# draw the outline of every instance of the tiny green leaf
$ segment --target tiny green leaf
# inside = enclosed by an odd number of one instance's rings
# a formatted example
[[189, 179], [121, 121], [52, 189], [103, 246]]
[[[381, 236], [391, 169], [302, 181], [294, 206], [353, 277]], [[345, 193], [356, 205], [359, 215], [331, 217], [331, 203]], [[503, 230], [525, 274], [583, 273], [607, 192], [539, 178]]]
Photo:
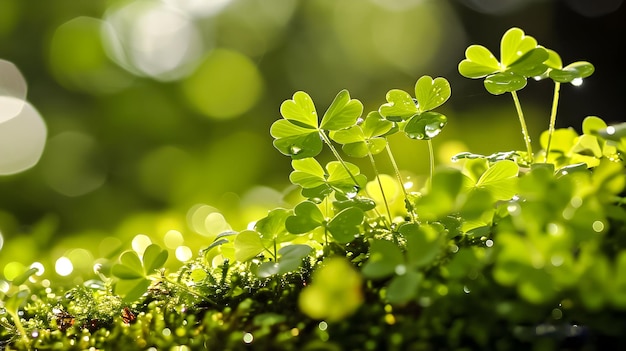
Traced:
[[115, 292], [123, 297], [123, 301], [127, 303], [131, 303], [139, 299], [148, 289], [151, 283], [150, 280], [143, 278], [139, 279], [126, 279], [118, 281], [115, 286]]
[[351, 126], [355, 124], [357, 119], [363, 113], [363, 105], [359, 100], [351, 99], [348, 90], [342, 90], [337, 95], [322, 118], [320, 128], [324, 130], [330, 130], [328, 131], [343, 129]]
[[142, 263], [138, 256], [136, 252], [132, 251], [125, 251], [120, 257], [120, 263], [112, 265], [112, 274], [121, 279], [132, 280], [132, 279], [143, 278], [145, 275]]
[[517, 61], [529, 52], [537, 47], [537, 42], [533, 37], [525, 35], [523, 30], [514, 27], [506, 31], [501, 40], [500, 61], [504, 67], [508, 67]]
[[340, 243], [347, 243], [352, 241], [359, 232], [358, 226], [362, 223], [364, 215], [363, 210], [357, 207], [351, 207], [343, 210], [333, 217], [327, 225], [328, 230], [336, 241]]
[[315, 203], [307, 200], [300, 203], [294, 208], [294, 215], [287, 217], [285, 221], [285, 227], [290, 233], [297, 234], [301, 234], [309, 232], [322, 225], [322, 224], [325, 219], [322, 213]]
[[396, 267], [404, 265], [404, 258], [402, 252], [395, 243], [385, 240], [375, 239], [371, 241], [370, 248], [370, 257], [361, 270], [365, 276], [369, 278], [376, 279], [385, 278], [395, 273]]
[[270, 133], [274, 139], [273, 144], [283, 155], [291, 156], [294, 159], [299, 159], [317, 156], [321, 151], [323, 147], [323, 143], [317, 130], [312, 129], [299, 126], [285, 119], [281, 119], [274, 122], [271, 127]]
[[14, 286], [18, 286], [22, 284], [31, 276], [39, 271], [39, 269], [34, 267], [28, 269], [21, 274], [17, 276], [11, 281]]
[[486, 47], [479, 45], [471, 45], [466, 49], [465, 54], [466, 58], [460, 62], [458, 69], [461, 75], [468, 78], [482, 78], [490, 74], [500, 71], [500, 64], [495, 56]]
[[294, 94], [292, 99], [284, 101], [281, 105], [280, 110], [281, 115], [287, 120], [297, 125], [305, 128], [316, 129], [318, 128], [318, 118], [314, 104], [310, 96], [305, 92], [299, 91]]
[[594, 66], [588, 62], [580, 61], [582, 62], [575, 62], [567, 66], [562, 69], [552, 69], [549, 73], [549, 77], [555, 81], [561, 83], [571, 83], [577, 79], [582, 79], [587, 77], [591, 75], [595, 70]]
[[285, 227], [285, 219], [292, 214], [292, 211], [281, 208], [277, 208], [270, 211], [267, 216], [257, 221], [255, 228], [262, 238], [272, 241], [274, 240], [285, 241], [292, 239], [292, 235], [289, 235]]
[[164, 265], [167, 260], [168, 256], [168, 251], [161, 249], [160, 245], [154, 244], [150, 244], [145, 250], [143, 255], [143, 259], [144, 273], [147, 275], [153, 274], [155, 270], [159, 269]]
[[280, 274], [291, 272], [297, 269], [302, 264], [302, 260], [313, 250], [310, 246], [301, 244], [294, 244], [282, 247], [278, 252], [281, 255], [278, 261], [279, 268], [277, 273]]
[[430, 111], [440, 106], [448, 100], [451, 94], [451, 90], [449, 82], [444, 78], [438, 77], [433, 80], [433, 78], [429, 76], [422, 76], [417, 81], [415, 87], [415, 96], [418, 103], [418, 108], [420, 112]]
[[491, 75], [485, 78], [484, 85], [487, 91], [494, 95], [500, 95], [504, 93], [516, 91], [520, 90], [525, 87], [527, 83], [527, 79], [523, 76], [519, 74], [512, 72], [508, 71]]
[[402, 275], [395, 276], [388, 285], [387, 290], [386, 298], [389, 303], [396, 305], [403, 305], [407, 303], [417, 295], [419, 285], [422, 279], [422, 274], [413, 271], [409, 271]]
[[409, 118], [418, 112], [418, 108], [410, 94], [402, 90], [396, 89], [391, 89], [386, 95], [386, 99], [388, 102], [380, 106], [379, 112], [383, 117], [388, 118], [396, 117], [402, 120]]
[[243, 262], [247, 261], [255, 257], [260, 253], [265, 250], [265, 246], [262, 241], [260, 234], [255, 231], [251, 230], [244, 230], [237, 235], [234, 242], [235, 252], [235, 257], [237, 261]]
[[434, 138], [439, 134], [447, 122], [447, 117], [437, 112], [425, 112], [421, 114], [413, 116], [407, 123], [404, 129], [405, 133], [412, 139], [427, 140]]
[[481, 176], [475, 186], [477, 188], [487, 189], [495, 200], [510, 200], [517, 192], [517, 184], [519, 169], [518, 165], [515, 162], [507, 160], [499, 161], [490, 166]]

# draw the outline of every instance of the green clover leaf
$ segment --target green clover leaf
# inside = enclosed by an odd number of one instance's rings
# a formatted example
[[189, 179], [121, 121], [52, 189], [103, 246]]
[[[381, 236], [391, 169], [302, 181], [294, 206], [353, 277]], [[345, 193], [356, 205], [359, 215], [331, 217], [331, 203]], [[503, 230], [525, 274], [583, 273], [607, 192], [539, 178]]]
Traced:
[[451, 90], [449, 82], [445, 78], [439, 77], [433, 79], [429, 76], [422, 76], [417, 80], [415, 87], [415, 96], [418, 103], [418, 108], [420, 112], [430, 111], [440, 106], [448, 100], [451, 95]]
[[351, 99], [347, 90], [342, 90], [337, 95], [323, 116], [321, 126], [318, 122], [318, 117], [315, 106], [310, 96], [302, 91], [295, 92], [292, 98], [281, 103], [280, 112], [283, 118], [274, 122], [270, 129], [271, 136], [275, 139], [273, 144], [280, 152], [295, 159], [300, 159], [317, 156], [321, 151], [323, 146], [322, 133], [326, 130], [337, 130], [346, 128], [355, 124], [357, 119], [363, 111], [363, 106], [361, 102], [355, 99]]
[[492, 94], [497, 95], [507, 92], [513, 92], [524, 88], [528, 77], [540, 76], [545, 73], [548, 67], [545, 63], [550, 57], [548, 50], [537, 45], [537, 41], [532, 37], [526, 35], [520, 28], [511, 28], [502, 36], [500, 48], [500, 62], [486, 47], [479, 45], [472, 45], [468, 47], [465, 53], [466, 58], [459, 63], [458, 69], [460, 74], [468, 78], [485, 78], [484, 84], [486, 89]]
[[403, 125], [403, 130], [409, 138], [424, 140], [428, 140], [433, 138], [439, 134], [447, 122], [447, 117], [439, 113], [430, 111], [440, 106], [448, 100], [451, 94], [449, 82], [445, 78], [439, 77], [434, 79], [429, 76], [422, 76], [417, 81], [415, 87], [416, 98], [414, 99], [406, 92], [395, 89], [388, 92], [387, 97], [388, 103], [382, 105], [379, 109], [379, 114], [391, 121], [408, 121]]
[[404, 128], [404, 132], [412, 139], [427, 140], [434, 138], [439, 134], [448, 121], [446, 116], [436, 112], [426, 112], [410, 119]]
[[322, 119], [320, 127], [321, 129], [330, 131], [342, 129], [349, 127], [355, 124], [358, 117], [360, 117], [363, 111], [363, 105], [359, 100], [351, 99], [348, 90], [342, 90], [337, 95], [327, 110]]
[[126, 302], [130, 302], [134, 301], [143, 295], [147, 290], [151, 283], [149, 276], [155, 273], [157, 269], [161, 268], [167, 260], [168, 256], [167, 250], [162, 249], [156, 244], [151, 244], [145, 249], [141, 260], [135, 251], [130, 250], [122, 253], [118, 263], [113, 265], [111, 271], [119, 280], [116, 284], [115, 289], [116, 293], [120, 294]]
[[352, 176], [356, 179], [360, 186], [365, 184], [366, 180], [366, 176], [361, 174], [359, 167], [351, 163], [346, 162], [332, 161], [327, 164], [325, 171], [315, 158], [292, 160], [292, 166], [294, 169], [289, 178], [292, 183], [300, 186], [305, 190], [310, 190], [309, 192], [303, 191], [303, 195], [312, 198], [323, 198], [328, 195], [333, 191], [339, 191], [347, 194], [355, 191], [355, 187], [354, 180]]
[[293, 215], [286, 218], [285, 223], [285, 227], [290, 233], [297, 234], [301, 234], [309, 232], [322, 225], [325, 219], [321, 211], [315, 203], [307, 200], [302, 202], [295, 206]]
[[380, 113], [374, 111], [369, 113], [361, 125], [357, 125], [341, 130], [331, 132], [330, 137], [336, 142], [343, 145], [342, 148], [345, 153], [353, 157], [365, 157], [369, 154], [375, 155], [383, 151], [387, 144], [387, 140], [382, 136], [393, 130], [394, 124], [380, 115]]
[[412, 116], [418, 113], [418, 108], [414, 100], [409, 93], [398, 89], [391, 89], [386, 95], [386, 99], [388, 102], [380, 106], [379, 113], [390, 120], [396, 122], [407, 119]]

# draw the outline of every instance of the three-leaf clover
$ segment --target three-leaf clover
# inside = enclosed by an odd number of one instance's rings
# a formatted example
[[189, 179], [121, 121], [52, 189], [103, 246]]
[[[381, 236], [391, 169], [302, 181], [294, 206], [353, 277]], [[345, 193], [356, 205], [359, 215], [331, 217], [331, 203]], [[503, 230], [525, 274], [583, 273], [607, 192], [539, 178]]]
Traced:
[[347, 155], [354, 157], [365, 157], [369, 154], [375, 155], [383, 151], [388, 143], [385, 136], [392, 132], [394, 128], [394, 123], [381, 116], [379, 112], [373, 111], [367, 115], [362, 124], [354, 125], [348, 128], [331, 132], [330, 136], [332, 140], [343, 145], [342, 148]]
[[319, 122], [318, 115], [314, 104], [310, 96], [302, 91], [295, 92], [291, 100], [286, 100], [281, 104], [280, 111], [283, 118], [273, 123], [269, 132], [274, 139], [274, 145], [280, 152], [295, 159], [299, 159], [317, 156], [321, 151], [324, 142], [329, 143], [324, 132], [343, 129], [354, 125], [358, 117], [362, 114], [363, 106], [359, 100], [351, 99], [348, 90], [342, 90], [337, 95]]
[[129, 250], [121, 254], [119, 262], [113, 265], [111, 271], [113, 275], [120, 279], [116, 284], [115, 291], [119, 294], [128, 302], [135, 301], [146, 292], [151, 283], [150, 277], [156, 273], [159, 268], [163, 267], [168, 257], [168, 252], [156, 244], [151, 244], [145, 250], [141, 259], [135, 251]]
[[328, 163], [324, 169], [315, 158], [306, 158], [292, 160], [292, 166], [294, 170], [290, 175], [289, 179], [293, 184], [297, 184], [303, 188], [303, 195], [309, 198], [323, 199], [334, 191], [338, 191], [344, 194], [351, 194], [355, 195], [358, 190], [366, 184], [367, 180], [366, 176], [361, 174], [358, 166], [347, 162], [332, 161]]
[[386, 94], [387, 103], [380, 106], [379, 110], [380, 114], [391, 121], [399, 122], [403, 122], [403, 131], [411, 138], [423, 140], [428, 140], [433, 138], [439, 134], [447, 122], [447, 117], [440, 113], [431, 111], [440, 106], [448, 100], [451, 94], [449, 82], [445, 78], [439, 77], [434, 79], [429, 76], [423, 76], [416, 81], [415, 90], [415, 99], [412, 98], [410, 94], [402, 90], [396, 89], [391, 90]]
[[534, 38], [525, 34], [523, 30], [514, 27], [508, 30], [501, 39], [500, 54], [500, 62], [486, 47], [479, 45], [472, 45], [467, 48], [465, 54], [466, 58], [460, 62], [458, 69], [461, 74], [468, 78], [485, 78], [484, 83], [485, 88], [493, 95], [498, 95], [508, 92], [518, 91], [526, 86], [528, 77], [540, 76], [545, 73], [548, 67], [544, 62], [548, 59], [549, 55], [546, 49], [538, 45]]
[[286, 219], [285, 226], [290, 233], [297, 234], [302, 234], [310, 232], [319, 227], [323, 227], [338, 243], [347, 243], [352, 241], [360, 231], [359, 225], [363, 222], [364, 214], [363, 210], [357, 207], [349, 207], [340, 211], [331, 218], [327, 219], [316, 204], [311, 201], [307, 200], [298, 204], [294, 209], [294, 214]]

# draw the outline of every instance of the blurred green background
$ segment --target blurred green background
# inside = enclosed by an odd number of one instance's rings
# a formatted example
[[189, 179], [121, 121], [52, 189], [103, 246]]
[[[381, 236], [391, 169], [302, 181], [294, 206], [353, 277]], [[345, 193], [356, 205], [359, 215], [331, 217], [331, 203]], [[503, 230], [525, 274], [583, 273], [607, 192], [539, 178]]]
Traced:
[[[452, 97], [442, 110], [450, 121], [435, 143], [439, 165], [458, 151], [489, 153], [524, 148], [515, 112], [510, 96], [490, 96], [479, 82], [462, 78], [456, 70], [468, 45], [478, 43], [498, 54], [500, 36], [515, 25], [561, 55], [565, 64], [584, 59], [596, 65], [596, 72], [580, 87], [562, 87], [557, 127], [572, 126], [578, 130], [583, 117], [595, 114], [610, 123], [624, 121], [624, 6], [622, 0], [210, 0], [79, 1], [0, 0], [0, 58], [16, 65], [28, 84], [26, 99], [40, 113], [47, 127], [46, 147], [37, 165], [21, 173], [0, 177], [0, 276], [9, 279], [19, 270], [33, 264], [44, 268], [41, 278], [77, 282], [93, 274], [94, 262], [105, 265], [121, 251], [132, 247], [139, 251], [151, 241], [171, 249], [171, 265], [191, 259], [223, 229], [241, 230], [274, 207], [284, 205], [284, 194], [288, 192], [289, 159], [273, 148], [269, 127], [279, 116], [279, 105], [299, 89], [311, 95], [322, 113], [340, 89], [347, 89], [364, 103], [366, 112], [378, 108], [390, 88], [411, 90], [420, 75], [443, 76], [451, 82]], [[547, 126], [552, 96], [551, 82], [531, 83], [519, 93], [534, 141]], [[427, 144], [398, 138], [391, 141], [401, 168], [418, 179], [427, 172]], [[390, 171], [381, 159], [383, 171]]]

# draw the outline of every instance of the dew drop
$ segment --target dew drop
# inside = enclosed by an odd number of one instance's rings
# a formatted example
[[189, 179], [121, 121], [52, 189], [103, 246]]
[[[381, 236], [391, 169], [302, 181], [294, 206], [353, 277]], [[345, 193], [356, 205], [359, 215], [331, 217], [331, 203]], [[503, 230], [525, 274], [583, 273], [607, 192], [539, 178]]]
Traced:
[[253, 341], [254, 338], [252, 334], [250, 333], [244, 333], [243, 339], [244, 343], [249, 344]]
[[583, 83], [583, 79], [581, 78], [576, 78], [572, 80], [571, 84], [575, 86], [581, 86]]
[[617, 132], [616, 131], [615, 127], [611, 126], [608, 126], [606, 129], [606, 133], [609, 135], [613, 135]]
[[296, 155], [302, 152], [302, 148], [296, 145], [291, 145], [289, 148], [289, 153], [293, 155]]
[[323, 321], [322, 321], [318, 324], [318, 328], [322, 331], [323, 331], [327, 330], [328, 326], [327, 322]]
[[426, 135], [430, 138], [434, 138], [435, 137], [441, 132], [442, 128], [445, 125], [442, 123], [430, 123], [425, 126], [425, 131]]
[[520, 214], [521, 213], [521, 209], [518, 203], [512, 203], [507, 206], [507, 210], [511, 215], [515, 216]]
[[37, 330], [33, 330], [31, 333], [31, 337], [34, 338], [38, 338], [39, 336], [39, 331]]
[[405, 265], [399, 264], [401, 265], [397, 265], [394, 270], [396, 274], [400, 276], [406, 274], [406, 272], [407, 270]]
[[464, 285], [463, 290], [466, 294], [468, 294], [472, 291], [466, 286], [465, 287]]
[[605, 227], [604, 223], [601, 221], [598, 220], [593, 222], [592, 227], [595, 232], [599, 232], [598, 233], [603, 231]]
[[492, 247], [494, 243], [493, 240], [489, 239], [485, 241], [485, 246], [488, 247]]

